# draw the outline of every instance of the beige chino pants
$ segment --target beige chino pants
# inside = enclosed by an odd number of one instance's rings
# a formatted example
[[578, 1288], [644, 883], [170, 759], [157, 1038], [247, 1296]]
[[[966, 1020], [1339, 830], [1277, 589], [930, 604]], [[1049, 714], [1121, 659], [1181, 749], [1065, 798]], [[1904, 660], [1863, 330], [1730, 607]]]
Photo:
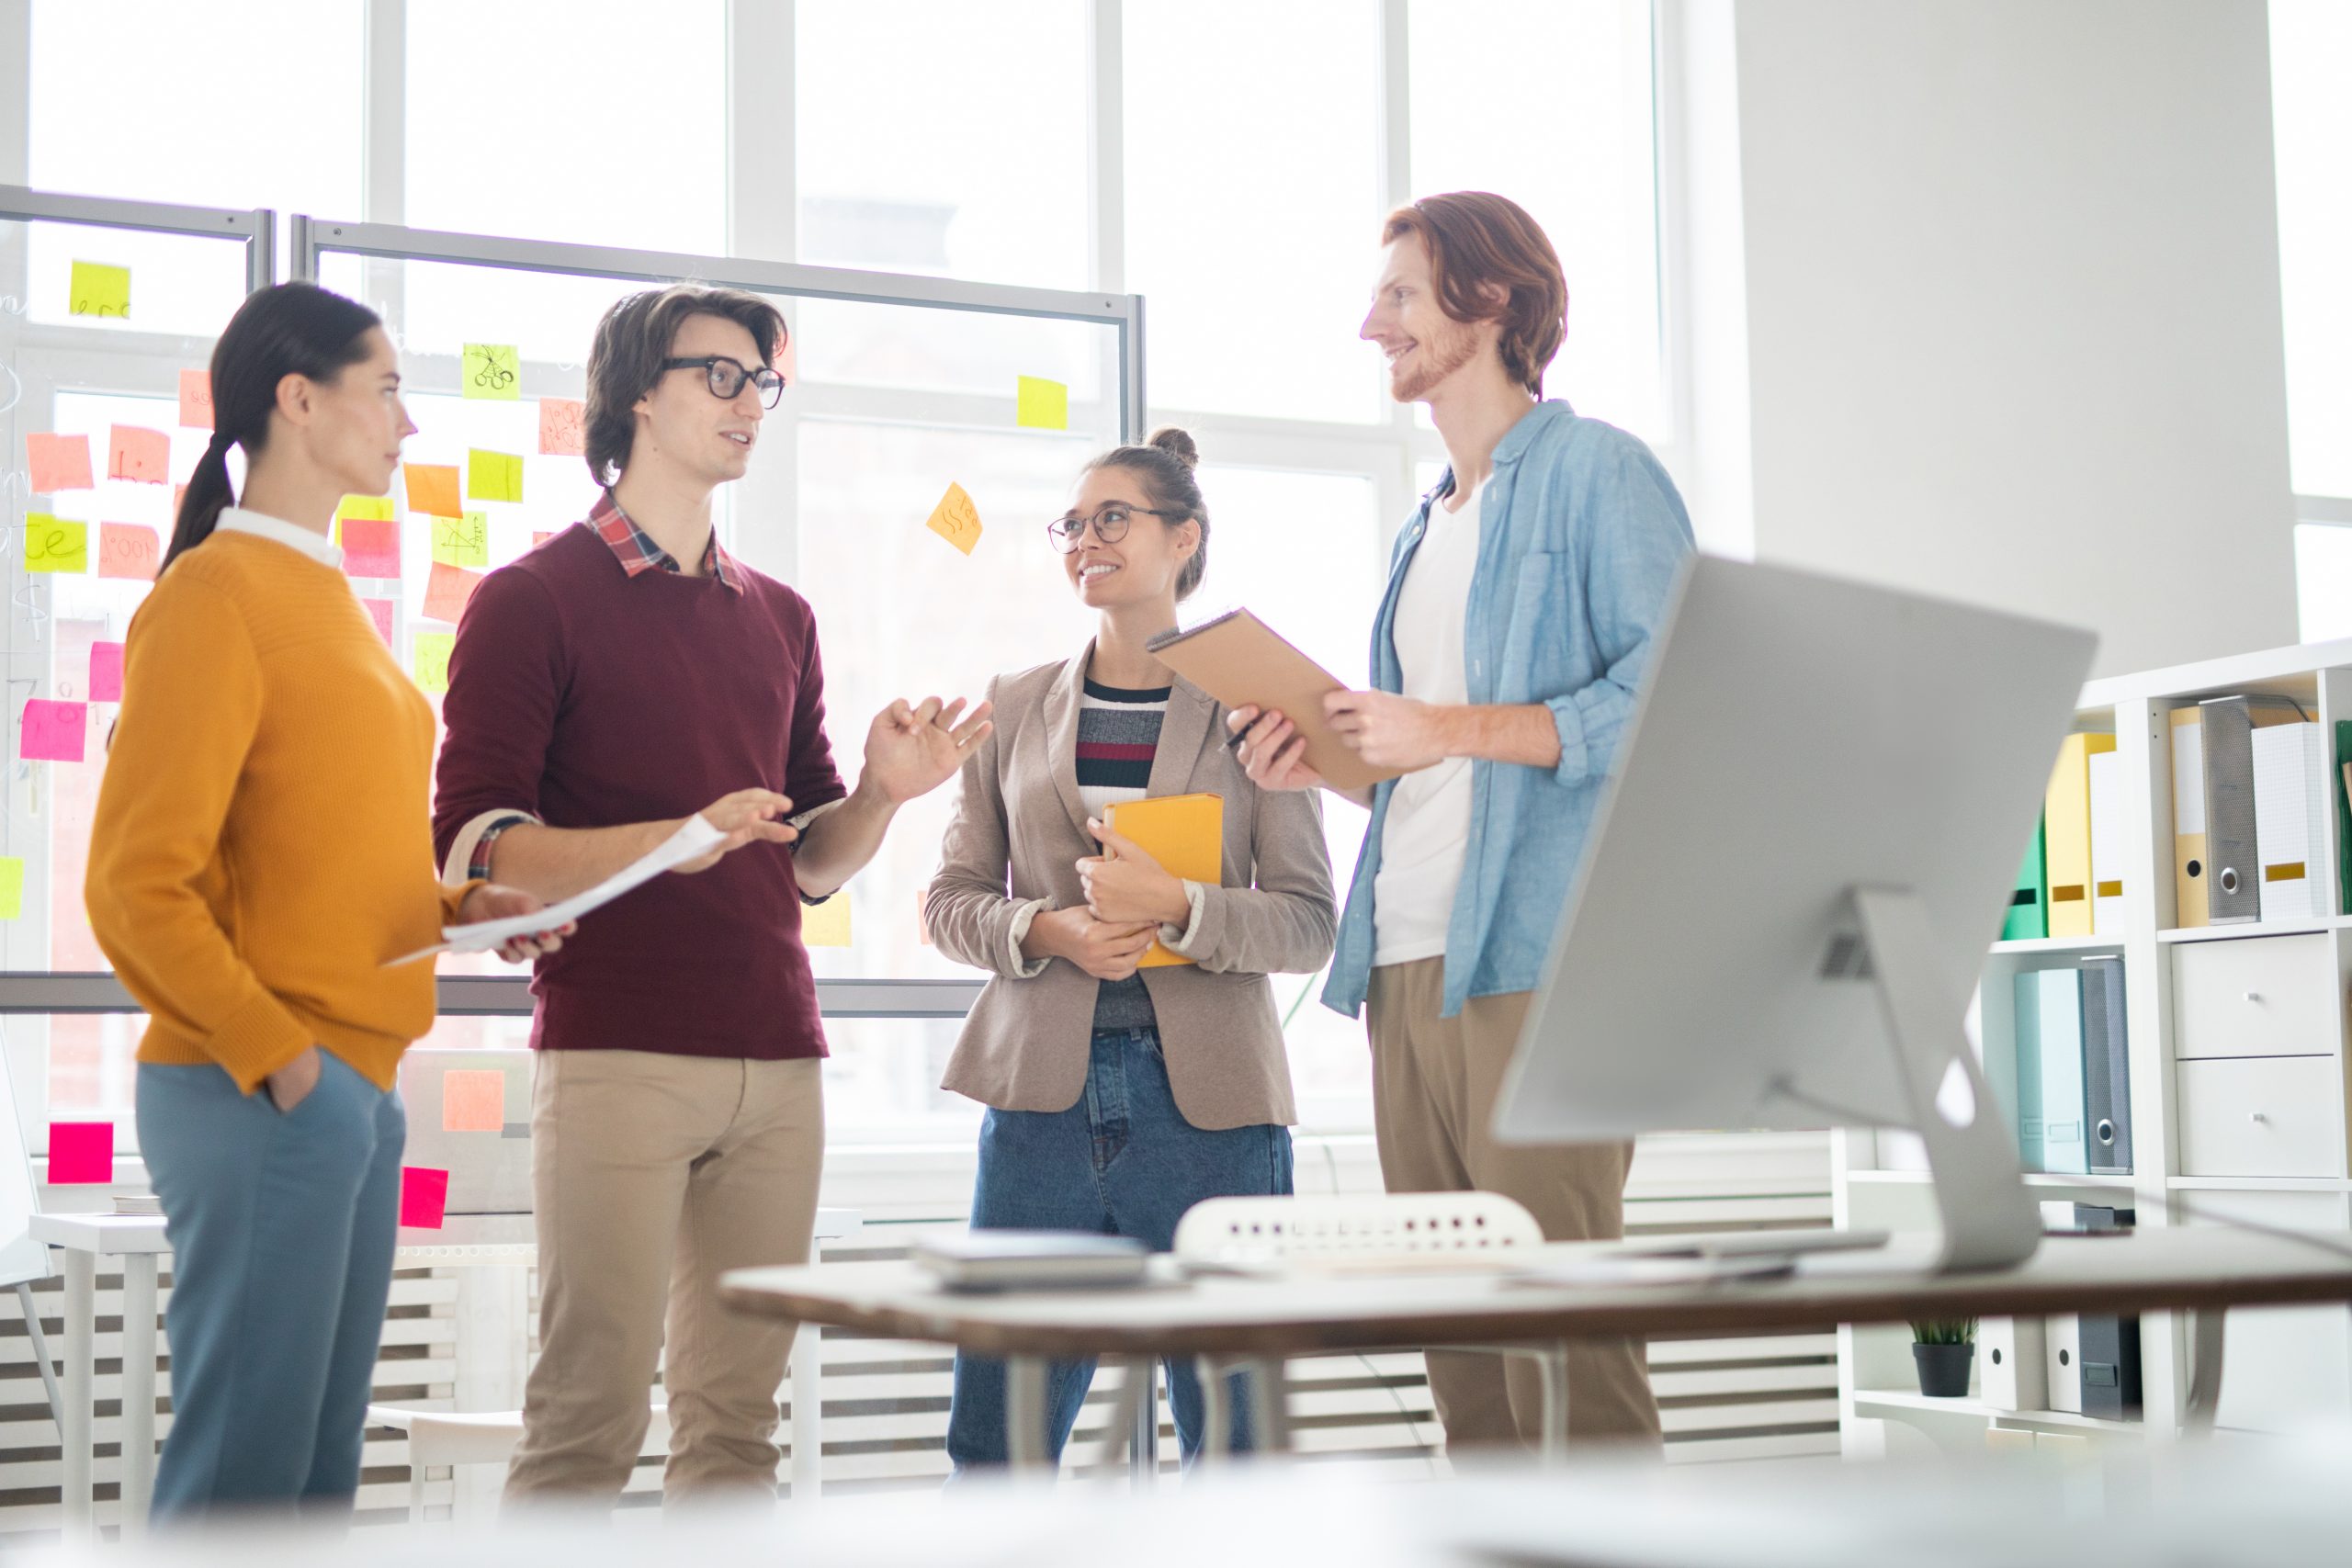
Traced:
[[[1441, 1018], [1444, 960], [1431, 958], [1374, 969], [1367, 1002], [1373, 1052], [1375, 1131], [1385, 1184], [1389, 1191], [1484, 1190], [1508, 1195], [1531, 1210], [1549, 1240], [1607, 1240], [1622, 1237], [1623, 1191], [1632, 1145], [1505, 1145], [1493, 1139], [1490, 1122], [1532, 993], [1474, 998], [1454, 1019]], [[1451, 1453], [1497, 1446], [1534, 1450], [1541, 1441], [1541, 1371], [1526, 1358], [1433, 1350], [1427, 1355], [1429, 1381]], [[1658, 1446], [1661, 1427], [1640, 1340], [1570, 1341], [1568, 1359], [1568, 1427], [1571, 1443]]]
[[765, 1062], [628, 1051], [543, 1051], [536, 1065], [532, 1132], [540, 1286], [540, 1353], [526, 1384], [523, 1439], [508, 1472], [506, 1503], [615, 1501], [647, 1437], [651, 1386], [660, 1364], [672, 1428], [664, 1502], [774, 1494], [780, 1453], [773, 1438], [795, 1325], [731, 1313], [717, 1298], [718, 1277], [733, 1269], [808, 1260], [824, 1148], [820, 1060]]

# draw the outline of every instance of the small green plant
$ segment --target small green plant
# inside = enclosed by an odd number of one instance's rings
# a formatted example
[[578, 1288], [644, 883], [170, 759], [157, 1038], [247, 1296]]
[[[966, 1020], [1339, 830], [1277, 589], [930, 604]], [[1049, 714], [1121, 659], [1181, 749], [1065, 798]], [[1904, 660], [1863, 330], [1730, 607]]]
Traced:
[[1973, 1343], [1976, 1324], [1975, 1318], [1912, 1320], [1911, 1324], [1917, 1343], [1929, 1345], [1965, 1345]]

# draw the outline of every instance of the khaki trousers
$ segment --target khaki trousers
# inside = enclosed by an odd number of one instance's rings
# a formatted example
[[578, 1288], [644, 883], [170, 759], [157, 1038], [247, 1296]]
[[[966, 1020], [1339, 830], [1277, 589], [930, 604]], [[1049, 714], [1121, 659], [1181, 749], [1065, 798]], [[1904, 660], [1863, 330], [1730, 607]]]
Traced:
[[508, 1472], [506, 1503], [615, 1501], [644, 1443], [657, 1365], [661, 1366], [673, 1435], [664, 1480], [665, 1502], [774, 1493], [780, 1453], [773, 1439], [795, 1325], [730, 1313], [717, 1298], [718, 1277], [733, 1269], [808, 1260], [824, 1146], [820, 1060], [766, 1062], [636, 1052], [552, 1050], [537, 1059], [532, 1127], [540, 1289], [540, 1354], [526, 1383], [523, 1439]]
[[[1528, 1207], [1549, 1240], [1617, 1239], [1623, 1235], [1623, 1194], [1632, 1145], [1504, 1145], [1490, 1134], [1491, 1115], [1531, 998], [1527, 992], [1472, 998], [1455, 1019], [1441, 1018], [1444, 960], [1432, 958], [1374, 969], [1367, 1001], [1373, 1051], [1375, 1130], [1385, 1184], [1389, 1191], [1476, 1190], [1501, 1193]], [[1451, 1451], [1507, 1446], [1533, 1450], [1541, 1440], [1541, 1373], [1528, 1359], [1477, 1352], [1429, 1352], [1428, 1377]], [[1573, 1443], [1659, 1446], [1661, 1427], [1640, 1340], [1612, 1339], [1571, 1341], [1568, 1352], [1568, 1428]]]

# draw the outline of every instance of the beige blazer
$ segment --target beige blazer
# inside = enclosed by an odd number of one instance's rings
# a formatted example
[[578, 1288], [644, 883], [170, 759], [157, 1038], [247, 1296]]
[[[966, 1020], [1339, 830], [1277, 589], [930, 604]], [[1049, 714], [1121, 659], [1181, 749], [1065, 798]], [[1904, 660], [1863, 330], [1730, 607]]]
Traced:
[[[1080, 687], [1094, 648], [1075, 658], [991, 681], [995, 728], [961, 771], [960, 793], [924, 909], [933, 942], [944, 954], [992, 975], [964, 1025], [942, 1087], [1003, 1110], [1061, 1111], [1079, 1100], [1089, 1065], [1098, 980], [1065, 960], [1023, 963], [1013, 934], [1035, 899], [1058, 909], [1084, 902], [1075, 862], [1097, 852], [1075, 776]], [[1211, 792], [1224, 797], [1223, 886], [1205, 889], [1199, 920], [1184, 947], [1196, 964], [1144, 968], [1176, 1104], [1187, 1122], [1204, 1130], [1295, 1122], [1295, 1098], [1269, 972], [1315, 973], [1329, 959], [1336, 930], [1332, 881], [1317, 792], [1271, 793], [1254, 787], [1227, 748], [1219, 705], [1200, 689], [1175, 679], [1149, 776], [1150, 796]]]

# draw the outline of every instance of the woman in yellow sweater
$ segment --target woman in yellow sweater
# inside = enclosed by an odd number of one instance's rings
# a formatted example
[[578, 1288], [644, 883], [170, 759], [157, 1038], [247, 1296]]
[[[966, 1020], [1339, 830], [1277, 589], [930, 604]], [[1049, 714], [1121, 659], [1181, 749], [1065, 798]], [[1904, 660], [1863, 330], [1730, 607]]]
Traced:
[[[139, 1050], [138, 1132], [175, 1256], [169, 1311], [175, 1418], [155, 1478], [154, 1514], [170, 1518], [274, 1502], [346, 1510], [357, 1486], [364, 1413], [392, 1269], [405, 1117], [394, 1084], [399, 1055], [435, 1018], [433, 965], [383, 964], [435, 942], [442, 927], [537, 910], [530, 895], [480, 884], [445, 890], [435, 876], [426, 793], [435, 720], [345, 580], [329, 532], [342, 495], [386, 493], [407, 434], [395, 352], [373, 311], [305, 283], [255, 292], [225, 328], [210, 363], [217, 430], [187, 488], [157, 584], [128, 631], [123, 699], [94, 825], [85, 897], [96, 939], [152, 1021]], [[247, 454], [243, 505], [232, 496], [225, 456], [232, 444]], [[553, 932], [502, 950], [515, 962], [557, 945]]]

